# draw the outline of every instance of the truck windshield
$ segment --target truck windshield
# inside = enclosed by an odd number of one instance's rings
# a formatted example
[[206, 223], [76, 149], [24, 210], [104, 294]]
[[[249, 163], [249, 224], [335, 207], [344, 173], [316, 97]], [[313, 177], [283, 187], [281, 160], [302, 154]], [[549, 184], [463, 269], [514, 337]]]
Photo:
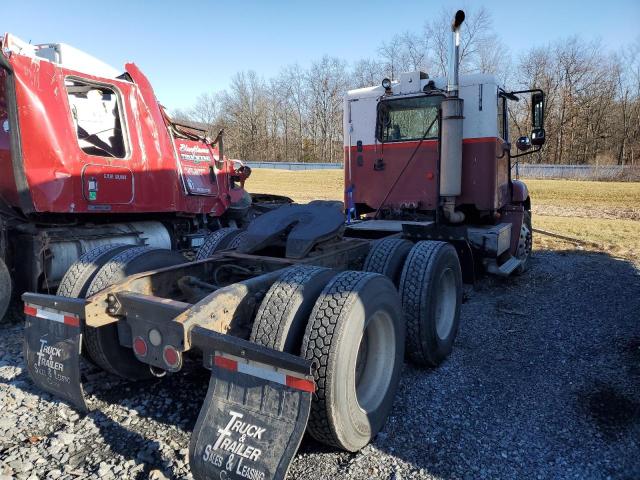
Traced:
[[377, 131], [378, 140], [382, 142], [403, 142], [425, 138], [438, 138], [438, 121], [434, 122], [438, 115], [438, 109], [443, 98], [439, 96], [403, 98], [392, 100], [383, 100], [378, 106], [378, 125]]
[[439, 106], [442, 100], [442, 96], [421, 96], [415, 97], [380, 101], [378, 108], [378, 115], [376, 132], [379, 141], [384, 142], [409, 141], [425, 138], [437, 138], [439, 131], [438, 122], [433, 120], [437, 118]]

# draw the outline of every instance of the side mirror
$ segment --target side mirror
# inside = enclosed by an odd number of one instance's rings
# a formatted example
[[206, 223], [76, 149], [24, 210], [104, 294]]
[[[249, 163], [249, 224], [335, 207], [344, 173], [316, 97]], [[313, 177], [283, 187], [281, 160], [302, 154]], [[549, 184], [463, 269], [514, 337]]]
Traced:
[[546, 137], [545, 131], [543, 127], [538, 129], [534, 129], [531, 134], [531, 144], [537, 146], [541, 146], [545, 143]]
[[531, 97], [531, 110], [532, 122], [531, 145], [540, 146], [545, 143], [546, 137], [544, 127], [544, 94], [541, 92], [534, 92]]
[[525, 152], [529, 150], [531, 148], [532, 144], [531, 140], [526, 136], [521, 136], [517, 139], [516, 144], [516, 146], [518, 150]]

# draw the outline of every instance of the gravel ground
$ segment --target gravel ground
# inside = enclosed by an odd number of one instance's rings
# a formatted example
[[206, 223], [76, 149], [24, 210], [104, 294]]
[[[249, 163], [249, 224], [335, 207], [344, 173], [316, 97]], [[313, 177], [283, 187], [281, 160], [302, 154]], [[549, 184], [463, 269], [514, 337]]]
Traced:
[[[487, 277], [476, 289], [467, 290], [460, 332], [452, 356], [438, 370], [428, 371], [406, 367], [391, 417], [375, 442], [356, 454], [337, 452], [306, 438], [290, 470], [289, 478], [311, 479], [330, 478], [372, 479], [431, 478], [640, 478], [640, 273], [636, 265], [603, 254], [567, 252], [537, 252], [526, 275], [505, 281]], [[21, 352], [21, 326], [0, 326], [0, 478], [137, 478], [190, 478], [187, 456], [188, 441], [206, 390], [207, 372], [192, 365], [179, 375], [138, 384], [127, 384], [105, 374], [88, 370], [85, 384], [91, 413], [83, 417], [34, 388], [24, 368]]]

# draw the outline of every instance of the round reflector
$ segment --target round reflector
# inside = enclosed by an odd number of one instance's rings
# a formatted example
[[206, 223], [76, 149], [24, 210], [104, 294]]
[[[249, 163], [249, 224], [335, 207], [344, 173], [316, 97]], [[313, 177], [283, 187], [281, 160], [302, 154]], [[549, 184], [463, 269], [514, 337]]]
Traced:
[[181, 357], [180, 359], [180, 354], [173, 346], [169, 345], [165, 347], [163, 353], [163, 358], [166, 364], [171, 368], [176, 368], [180, 363]]
[[134, 341], [133, 343], [133, 347], [134, 351], [138, 356], [142, 357], [146, 356], [147, 352], [147, 345], [143, 338], [141, 337], [137, 337]]

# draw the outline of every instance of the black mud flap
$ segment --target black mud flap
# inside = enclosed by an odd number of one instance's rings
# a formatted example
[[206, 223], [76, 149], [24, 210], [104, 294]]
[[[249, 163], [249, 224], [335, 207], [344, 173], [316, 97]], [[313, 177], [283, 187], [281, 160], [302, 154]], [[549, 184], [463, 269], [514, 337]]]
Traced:
[[[81, 317], [77, 312], [80, 305], [84, 308], [84, 300], [72, 303], [71, 307], [52, 301], [59, 297], [25, 294], [25, 329], [24, 356], [31, 379], [40, 388], [70, 403], [81, 411], [88, 411], [80, 379], [80, 355], [82, 338]], [[66, 312], [58, 308], [65, 308]]]
[[[228, 479], [257, 480], [284, 479], [306, 429], [314, 386], [310, 371], [310, 364], [305, 365], [306, 373], [295, 372], [275, 366], [276, 362], [264, 362], [264, 351], [260, 362], [252, 361], [250, 349], [243, 349], [241, 357], [217, 351], [210, 356], [211, 377], [207, 394], [191, 438], [190, 451], [190, 466], [195, 479]], [[275, 356], [293, 356], [271, 350]]]

